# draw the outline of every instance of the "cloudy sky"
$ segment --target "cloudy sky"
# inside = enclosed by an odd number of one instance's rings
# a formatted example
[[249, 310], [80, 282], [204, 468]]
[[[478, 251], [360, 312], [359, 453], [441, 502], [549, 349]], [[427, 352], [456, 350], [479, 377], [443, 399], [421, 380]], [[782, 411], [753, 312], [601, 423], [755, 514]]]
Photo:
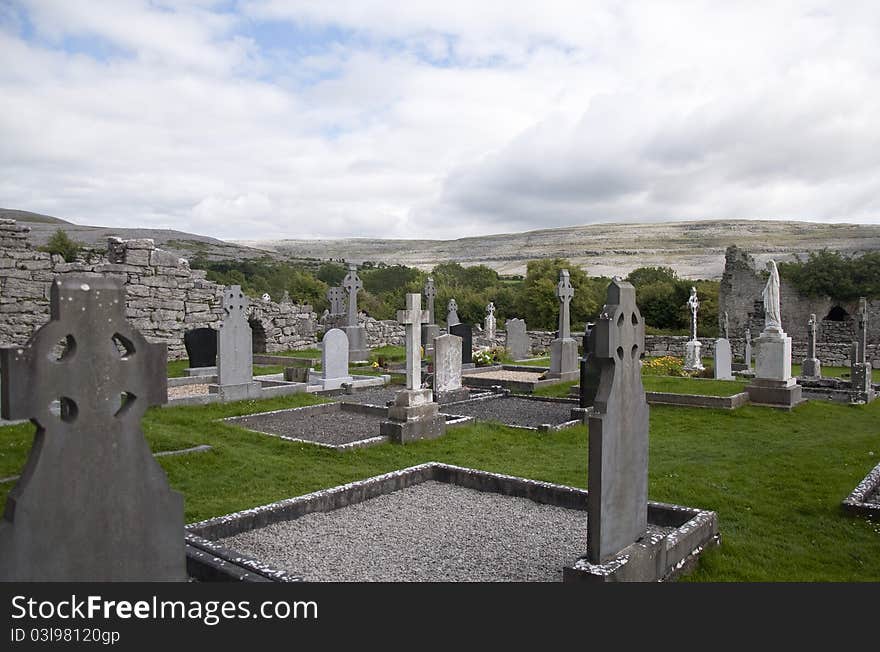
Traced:
[[880, 2], [659, 1], [371, 0], [189, 0], [0, 0], [0, 206], [46, 213], [84, 224], [175, 228], [228, 239], [343, 237], [447, 238], [597, 222], [733, 218], [737, 217], [880, 223]]

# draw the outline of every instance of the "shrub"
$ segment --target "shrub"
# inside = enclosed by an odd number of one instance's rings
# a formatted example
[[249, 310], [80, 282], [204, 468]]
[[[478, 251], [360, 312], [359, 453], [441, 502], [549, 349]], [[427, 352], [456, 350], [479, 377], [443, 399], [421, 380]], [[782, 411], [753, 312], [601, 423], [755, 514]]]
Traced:
[[67, 263], [74, 262], [83, 248], [82, 244], [70, 238], [64, 230], [59, 228], [50, 238], [46, 245], [38, 248], [41, 251], [47, 252], [51, 254], [61, 255]]

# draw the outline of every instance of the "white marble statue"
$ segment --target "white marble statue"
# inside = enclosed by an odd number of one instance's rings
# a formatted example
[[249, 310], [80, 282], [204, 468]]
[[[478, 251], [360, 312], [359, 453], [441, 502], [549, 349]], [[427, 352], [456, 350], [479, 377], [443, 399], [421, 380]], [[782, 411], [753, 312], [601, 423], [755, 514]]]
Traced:
[[699, 301], [697, 297], [697, 293], [696, 288], [692, 286], [690, 296], [687, 303], [692, 313], [692, 319], [691, 340], [697, 340], [697, 314], [699, 306]]
[[762, 294], [764, 304], [765, 320], [765, 331], [782, 331], [780, 308], [780, 280], [775, 261], [771, 260], [767, 262], [767, 269], [769, 272], [769, 276]]

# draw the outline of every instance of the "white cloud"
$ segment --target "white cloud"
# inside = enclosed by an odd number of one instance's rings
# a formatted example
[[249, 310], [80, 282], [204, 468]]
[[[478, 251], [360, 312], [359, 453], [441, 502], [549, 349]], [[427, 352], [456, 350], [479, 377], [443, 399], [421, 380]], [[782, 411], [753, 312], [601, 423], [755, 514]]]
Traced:
[[[322, 3], [259, 1], [243, 3], [239, 15], [209, 1], [160, 5], [132, 0], [106, 3], [40, 0], [0, 12], [0, 61], [15, 64], [0, 66], [0, 171], [0, 204], [94, 224], [171, 227], [227, 238], [327, 237], [449, 237], [599, 221], [753, 217], [877, 222], [880, 172], [880, 50], [876, 46], [880, 10], [875, 3], [560, 2], [402, 3], [385, 0]], [[250, 27], [269, 19], [316, 38], [326, 26], [339, 28], [305, 50], [284, 39], [266, 40]], [[115, 51], [99, 57], [82, 43], [108, 43]]]

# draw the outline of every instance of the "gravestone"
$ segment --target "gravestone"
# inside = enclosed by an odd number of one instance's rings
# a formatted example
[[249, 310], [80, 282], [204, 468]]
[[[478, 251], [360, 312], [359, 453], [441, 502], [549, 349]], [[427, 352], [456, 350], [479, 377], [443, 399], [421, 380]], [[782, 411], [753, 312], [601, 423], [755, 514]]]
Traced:
[[640, 356], [644, 349], [644, 324], [636, 304], [634, 286], [615, 277], [608, 288], [606, 302], [588, 340], [589, 354], [596, 367], [600, 382], [591, 409], [587, 414], [589, 430], [588, 508], [588, 528], [587, 557], [591, 563], [602, 563], [619, 554], [643, 535], [647, 526], [648, 435], [648, 407], [642, 382]]
[[584, 354], [580, 364], [579, 399], [579, 407], [584, 408], [592, 407], [599, 387], [600, 375], [600, 368], [596, 363], [590, 342], [594, 325], [593, 323], [586, 323], [583, 341], [583, 346]]
[[497, 324], [495, 316], [495, 307], [493, 302], [490, 302], [486, 307], [487, 314], [484, 321], [484, 327], [485, 337], [490, 341], [495, 341], [496, 333]]
[[472, 353], [472, 348], [473, 330], [471, 326], [467, 324], [460, 323], [452, 325], [449, 329], [449, 334], [461, 337], [461, 364], [473, 366]]
[[744, 361], [746, 365], [746, 370], [751, 372], [752, 366], [752, 346], [751, 333], [749, 328], [746, 327], [744, 337], [745, 341], [744, 346]]
[[421, 378], [420, 327], [429, 317], [428, 312], [421, 310], [421, 296], [417, 293], [407, 293], [406, 298], [407, 309], [397, 311], [397, 321], [405, 325], [406, 333], [406, 388], [398, 393], [393, 404], [389, 407], [388, 419], [380, 423], [380, 433], [397, 443], [405, 443], [419, 439], [428, 439], [435, 438], [445, 433], [445, 418], [439, 414], [438, 404], [434, 402], [431, 389], [423, 389]]
[[369, 351], [367, 345], [367, 337], [365, 327], [357, 323], [357, 292], [363, 288], [363, 284], [357, 273], [357, 266], [349, 263], [347, 273], [342, 282], [342, 287], [347, 293], [347, 312], [346, 324], [343, 328], [348, 338], [349, 346], [349, 362], [363, 362], [369, 360]]
[[755, 376], [746, 389], [751, 403], [782, 407], [788, 409], [802, 402], [802, 389], [791, 375], [791, 337], [787, 336], [782, 327], [780, 307], [780, 281], [775, 262], [771, 260], [767, 265], [769, 273], [767, 283], [763, 292], [765, 327], [755, 344], [757, 354]]
[[520, 360], [526, 358], [530, 352], [530, 344], [525, 321], [521, 319], [508, 319], [505, 324], [506, 334], [506, 349], [510, 357], [515, 360]]
[[327, 294], [327, 298], [330, 306], [329, 309], [329, 314], [336, 315], [345, 314], [346, 312], [345, 290], [339, 286], [333, 286], [328, 289]]
[[348, 340], [346, 334], [342, 329], [334, 328], [325, 333], [321, 343], [322, 355], [322, 369], [320, 373], [309, 372], [309, 382], [313, 385], [320, 385], [323, 390], [339, 389], [343, 384], [349, 384], [354, 381], [348, 370], [349, 360]]
[[457, 313], [457, 304], [454, 298], [448, 302], [447, 309], [447, 328], [459, 323], [461, 322]]
[[0, 524], [0, 579], [11, 581], [186, 581], [183, 497], [170, 489], [165, 473], [153, 457], [139, 424], [146, 408], [167, 402], [166, 345], [150, 343], [125, 320], [125, 293], [120, 283], [111, 278], [68, 277], [50, 284], [50, 321], [37, 330], [27, 345], [0, 349], [3, 393], [2, 416], [6, 419], [30, 418], [37, 427], [33, 445], [20, 479], [8, 496], [4, 517]]
[[699, 302], [695, 287], [692, 287], [690, 296], [687, 303], [691, 312], [691, 338], [686, 345], [685, 359], [683, 367], [687, 371], [702, 371], [704, 367], [701, 360], [701, 344], [697, 338], [697, 315], [699, 307]]
[[209, 391], [220, 395], [222, 401], [230, 401], [259, 398], [261, 390], [261, 384], [253, 381], [253, 370], [252, 331], [247, 317], [249, 301], [237, 284], [224, 288], [222, 300], [223, 313], [218, 335], [217, 373], [218, 380], [216, 385], [209, 385]]
[[732, 357], [731, 346], [729, 340], [725, 338], [719, 338], [715, 340], [714, 353], [714, 361], [713, 378], [720, 380], [733, 380], [732, 367]]
[[189, 367], [192, 369], [198, 368], [215, 367], [217, 355], [217, 330], [210, 328], [197, 328], [187, 331], [184, 335], [184, 342], [189, 361]]
[[802, 371], [801, 376], [807, 379], [815, 379], [821, 377], [821, 364], [819, 360], [816, 356], [816, 340], [817, 322], [815, 314], [811, 314], [808, 322], [807, 329], [808, 338], [807, 341], [807, 356], [802, 362]]
[[451, 334], [436, 337], [434, 344], [434, 398], [440, 404], [464, 400], [469, 397], [469, 390], [462, 386], [461, 378], [463, 341], [461, 337]]
[[856, 338], [851, 365], [851, 385], [850, 402], [855, 403], [869, 403], [876, 397], [872, 384], [872, 365], [867, 362], [866, 350], [867, 346], [867, 305], [865, 296], [859, 299], [859, 307], [856, 317]]
[[567, 268], [560, 271], [559, 280], [556, 290], [556, 295], [560, 303], [558, 335], [551, 343], [551, 355], [550, 368], [546, 377], [563, 380], [574, 380], [579, 376], [577, 343], [570, 335], [570, 302], [574, 295], [574, 290], [570, 283], [570, 276]]
[[421, 325], [421, 342], [426, 356], [431, 357], [434, 355], [434, 340], [439, 334], [439, 326], [436, 324], [434, 308], [436, 293], [433, 277], [428, 277], [425, 284], [424, 289], [429, 317], [428, 323]]

